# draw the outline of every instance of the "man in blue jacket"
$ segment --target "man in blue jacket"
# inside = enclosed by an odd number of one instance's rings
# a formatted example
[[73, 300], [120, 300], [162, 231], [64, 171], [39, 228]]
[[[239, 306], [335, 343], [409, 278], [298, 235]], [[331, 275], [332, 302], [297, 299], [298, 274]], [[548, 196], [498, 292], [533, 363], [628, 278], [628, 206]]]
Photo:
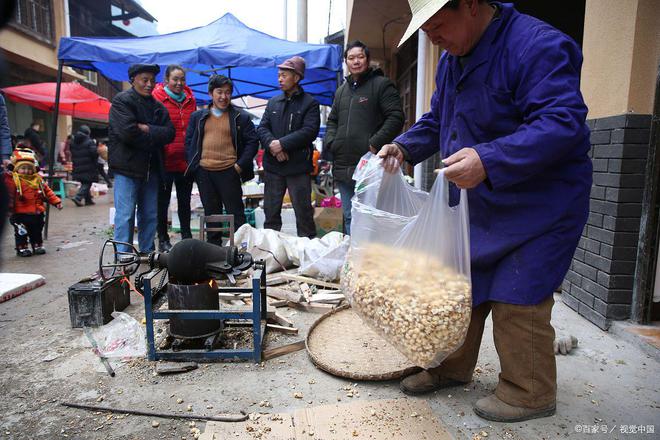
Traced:
[[414, 0], [410, 0], [413, 18], [404, 40], [421, 26], [432, 42], [446, 49], [438, 63], [435, 92], [431, 102], [431, 111], [379, 153], [390, 172], [405, 159], [415, 165], [440, 150], [450, 185], [450, 204], [458, 202], [459, 188], [467, 188], [470, 216], [471, 266], [473, 297], [472, 319], [464, 344], [438, 367], [404, 379], [400, 388], [408, 394], [419, 394], [471, 381], [487, 316], [492, 310], [494, 339], [502, 370], [495, 393], [476, 402], [475, 412], [483, 418], [506, 423], [554, 415], [556, 400], [556, 368], [553, 348], [554, 330], [550, 322], [554, 290], [560, 285], [568, 269], [587, 218], [593, 169], [589, 157], [589, 130], [585, 123], [587, 110], [579, 89], [582, 54], [573, 40], [545, 23], [516, 11], [511, 5], [477, 0], [434, 0], [421, 10]]
[[283, 198], [288, 189], [295, 213], [298, 236], [312, 238], [316, 236], [316, 229], [314, 221], [314, 210], [311, 204], [311, 182], [313, 143], [318, 134], [320, 126], [320, 114], [318, 102], [299, 85], [305, 74], [305, 62], [302, 57], [294, 56], [278, 66], [278, 82], [283, 93], [269, 100], [258, 129], [258, 133], [261, 144], [265, 150], [264, 157], [264, 211], [265, 217], [264, 228], [280, 230], [282, 226], [281, 213]]
[[[241, 109], [235, 108], [231, 103], [233, 84], [229, 78], [223, 75], [214, 75], [209, 79], [208, 92], [212, 102], [207, 107], [196, 111], [191, 116], [185, 136], [185, 149], [188, 166], [184, 174], [188, 176], [194, 176], [200, 191], [200, 196], [206, 216], [222, 214], [223, 206], [227, 213], [234, 216], [234, 226], [236, 230], [246, 222], [245, 210], [243, 202], [241, 181], [251, 180], [254, 176], [253, 160], [258, 150], [258, 140], [255, 128], [248, 113]], [[222, 231], [209, 231], [207, 241], [222, 246]], [[209, 223], [209, 227], [219, 227], [219, 224]]]

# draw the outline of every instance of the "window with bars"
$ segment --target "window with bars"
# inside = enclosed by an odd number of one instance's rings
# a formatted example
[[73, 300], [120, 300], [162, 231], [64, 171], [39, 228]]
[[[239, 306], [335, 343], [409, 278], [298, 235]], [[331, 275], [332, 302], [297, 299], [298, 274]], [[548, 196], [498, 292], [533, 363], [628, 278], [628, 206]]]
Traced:
[[42, 38], [48, 42], [52, 43], [54, 39], [54, 34], [53, 25], [51, 0], [18, 0], [14, 16], [13, 22], [22, 29], [26, 30], [30, 33]]

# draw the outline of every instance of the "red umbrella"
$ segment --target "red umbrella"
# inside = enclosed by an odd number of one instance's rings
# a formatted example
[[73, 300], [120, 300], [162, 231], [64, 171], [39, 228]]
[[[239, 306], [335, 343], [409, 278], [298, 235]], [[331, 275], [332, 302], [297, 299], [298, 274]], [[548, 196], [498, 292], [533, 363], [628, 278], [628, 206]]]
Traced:
[[[108, 116], [111, 105], [108, 100], [75, 82], [62, 82], [59, 106], [60, 114], [69, 115], [78, 118], [108, 121]], [[25, 104], [38, 109], [50, 112], [54, 112], [56, 88], [57, 83], [52, 82], [10, 87], [1, 89], [7, 98], [12, 101]]]

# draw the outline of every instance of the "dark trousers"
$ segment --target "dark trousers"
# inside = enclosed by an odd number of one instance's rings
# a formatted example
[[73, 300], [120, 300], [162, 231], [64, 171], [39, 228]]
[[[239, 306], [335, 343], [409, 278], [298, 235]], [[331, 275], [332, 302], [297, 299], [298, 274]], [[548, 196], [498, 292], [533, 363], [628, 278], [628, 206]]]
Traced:
[[[16, 249], [27, 248], [28, 242], [28, 238], [33, 248], [36, 247], [42, 246], [43, 243], [42, 232], [44, 225], [44, 214], [15, 214], [11, 216], [11, 222], [14, 227], [14, 230]], [[27, 234], [21, 234], [21, 227], [18, 225], [22, 225], [26, 233]]]
[[[234, 216], [234, 226], [236, 230], [246, 222], [245, 210], [242, 198], [242, 192], [240, 176], [233, 167], [222, 171], [209, 171], [200, 167], [195, 176], [204, 210], [205, 215], [212, 215], [223, 214], [223, 206], [226, 213]], [[221, 245], [222, 243], [222, 232], [212, 231], [207, 234], [207, 241], [211, 243]], [[207, 227], [220, 227], [220, 224], [212, 223], [208, 223]]]
[[501, 400], [511, 405], [528, 408], [541, 408], [556, 403], [556, 366], [553, 344], [555, 333], [550, 321], [554, 300], [551, 294], [547, 299], [536, 305], [515, 305], [496, 302], [486, 302], [473, 309], [469, 328], [463, 345], [446, 359], [433, 371], [444, 377], [464, 382], [471, 381], [477, 361], [486, 318], [492, 312], [494, 343], [499, 357], [501, 370], [495, 394]]
[[92, 182], [87, 182], [81, 181], [81, 186], [77, 194], [76, 193], [75, 199], [79, 200], [80, 201], [84, 200], [88, 202], [92, 201], [91, 190]]
[[314, 210], [311, 204], [311, 177], [307, 174], [300, 174], [288, 176], [281, 176], [273, 173], [265, 172], [264, 205], [264, 210], [265, 218], [264, 227], [270, 229], [280, 231], [282, 226], [281, 213], [284, 196], [287, 188], [294, 208], [296, 220], [297, 236], [306, 237], [312, 238], [316, 236], [316, 227], [314, 221]]
[[192, 238], [190, 223], [191, 221], [191, 194], [193, 185], [193, 181], [189, 178], [185, 177], [183, 173], [173, 173], [165, 172], [164, 180], [163, 184], [159, 186], [158, 203], [158, 221], [157, 226], [158, 238], [160, 242], [169, 241], [167, 212], [170, 202], [170, 198], [173, 185], [176, 189], [178, 216], [180, 224], [180, 230], [182, 238]]
[[112, 187], [112, 183], [108, 174], [105, 170], [104, 164], [98, 162], [97, 167], [99, 175], [103, 178], [103, 179], [109, 187]]

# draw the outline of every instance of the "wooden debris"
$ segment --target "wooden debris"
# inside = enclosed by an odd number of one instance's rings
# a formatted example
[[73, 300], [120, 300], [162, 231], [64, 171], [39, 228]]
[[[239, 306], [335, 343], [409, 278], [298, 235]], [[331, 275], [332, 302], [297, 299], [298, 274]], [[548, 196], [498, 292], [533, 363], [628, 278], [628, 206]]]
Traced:
[[326, 304], [318, 303], [314, 304], [302, 303], [298, 303], [289, 301], [287, 305], [292, 308], [312, 313], [318, 313], [323, 314], [332, 310], [336, 307], [330, 304]]
[[298, 334], [298, 328], [273, 324], [267, 324], [267, 328], [278, 331], [288, 334]]
[[307, 283], [301, 283], [297, 285], [299, 286], [298, 287], [303, 297], [308, 303], [312, 296], [312, 291], [310, 287]]
[[281, 300], [297, 302], [301, 302], [304, 301], [304, 296], [299, 292], [295, 292], [288, 290], [275, 287], [267, 288], [267, 296]]
[[274, 348], [265, 350], [262, 353], [262, 360], [267, 360], [271, 359], [288, 354], [301, 350], [305, 348], [305, 343], [304, 339], [299, 341]]
[[288, 301], [286, 300], [277, 300], [269, 303], [269, 306], [276, 307], [274, 308], [286, 307]]
[[331, 303], [335, 304], [340, 302], [345, 299], [344, 295], [341, 293], [317, 293], [313, 295], [308, 301], [311, 303]]
[[339, 284], [318, 280], [308, 277], [292, 274], [287, 273], [283, 273], [279, 275], [287, 280], [298, 281], [296, 282], [311, 284], [326, 287], [338, 290], [342, 287]]
[[287, 282], [283, 277], [279, 276], [276, 276], [272, 277], [268, 277], [267, 279], [267, 283], [266, 283], [268, 287], [273, 286], [275, 286], [283, 284]]
[[157, 374], [162, 375], [169, 374], [182, 373], [190, 371], [198, 368], [198, 364], [194, 362], [158, 362], [155, 369]]
[[281, 326], [294, 327], [294, 323], [286, 318], [280, 315], [275, 312], [272, 312], [274, 313], [268, 315], [268, 320], [272, 322], [273, 323], [281, 325]]

